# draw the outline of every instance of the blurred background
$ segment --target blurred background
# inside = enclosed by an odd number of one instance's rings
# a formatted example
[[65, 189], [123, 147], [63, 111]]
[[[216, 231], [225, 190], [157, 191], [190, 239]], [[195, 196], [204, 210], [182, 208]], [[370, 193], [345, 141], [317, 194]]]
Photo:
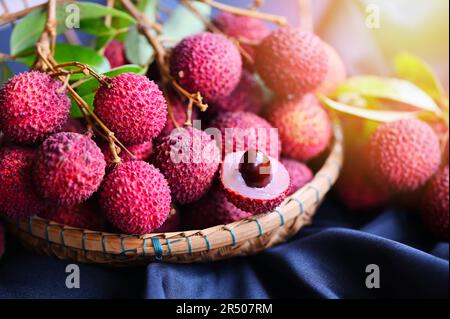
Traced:
[[[428, 62], [439, 76], [448, 93], [449, 81], [449, 0], [338, 0], [312, 0], [315, 29], [316, 33], [335, 47], [344, 59], [350, 74], [368, 74], [389, 75], [391, 71], [391, 65], [392, 57], [398, 52], [407, 51], [415, 54]], [[300, 12], [298, 0], [265, 0], [261, 10], [280, 15], [286, 16], [292, 25], [300, 25]], [[25, 5], [32, 6], [46, 1], [44, 0], [0, 0], [0, 14], [4, 13], [6, 9], [11, 12], [23, 9]], [[0, 30], [0, 52], [9, 53], [9, 46], [10, 26], [3, 26]], [[244, 7], [252, 4], [253, 0], [219, 0], [221, 2]], [[177, 0], [160, 0], [161, 5], [171, 8], [177, 4]], [[94, 2], [105, 3], [107, 0], [95, 0]], [[15, 70], [22, 69], [16, 65]]]

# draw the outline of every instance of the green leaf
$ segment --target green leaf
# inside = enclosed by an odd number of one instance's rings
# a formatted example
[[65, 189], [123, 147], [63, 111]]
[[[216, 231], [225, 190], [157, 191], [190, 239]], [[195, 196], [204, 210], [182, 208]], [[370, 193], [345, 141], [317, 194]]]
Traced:
[[[70, 111], [70, 117], [75, 118], [81, 118], [84, 116], [83, 115], [80, 109], [74, 100], [71, 97], [72, 105]], [[83, 99], [88, 105], [91, 109], [92, 111], [93, 109], [93, 103], [95, 95], [95, 93], [93, 93], [82, 97]]]
[[21, 53], [35, 44], [39, 38], [45, 27], [46, 15], [43, 9], [39, 9], [31, 12], [18, 23], [14, 28], [11, 35], [10, 40], [10, 51], [12, 55], [16, 55]]
[[[155, 53], [153, 47], [149, 44], [147, 39], [142, 35], [140, 33], [137, 26], [132, 26], [129, 31], [127, 35], [124, 43], [127, 60], [134, 64], [141, 65], [149, 65], [153, 61]], [[157, 5], [157, 1], [153, 0], [147, 0], [143, 6], [142, 11], [149, 20], [153, 22], [156, 21]]]
[[343, 113], [374, 121], [381, 122], [389, 122], [398, 120], [403, 119], [416, 118], [420, 112], [414, 112], [392, 111], [387, 111], [375, 110], [357, 107], [344, 104], [337, 102], [326, 97], [327, 96], [320, 95], [319, 97], [325, 105], [334, 110]]
[[[96, 19], [108, 16], [125, 20], [131, 23], [136, 23], [135, 19], [127, 13], [119, 10], [95, 3], [89, 2], [77, 2], [76, 5], [80, 10], [80, 20], [87, 19]], [[59, 7], [65, 7], [64, 5]], [[66, 15], [70, 13], [65, 13]]]
[[440, 116], [442, 112], [433, 99], [420, 88], [408, 81], [391, 78], [385, 78], [373, 76], [357, 76], [349, 79], [337, 89], [337, 95], [348, 93], [355, 93], [362, 96], [387, 99], [406, 104], [424, 110], [432, 112]]
[[98, 37], [106, 36], [115, 35], [117, 31], [113, 28], [111, 27], [107, 27], [102, 20], [96, 19], [88, 19], [80, 22], [80, 30]]
[[12, 70], [11, 70], [6, 62], [0, 61], [0, 86], [11, 78], [14, 74]]
[[[164, 24], [164, 37], [172, 41], [176, 44], [184, 38], [191, 35], [201, 32], [205, 30], [205, 26], [203, 22], [185, 6], [180, 4], [174, 10], [171, 15], [168, 19]], [[208, 19], [211, 14], [211, 7], [203, 3], [195, 2], [191, 2], [202, 15], [207, 19]]]
[[429, 65], [418, 57], [408, 53], [399, 53], [394, 59], [394, 65], [397, 76], [413, 83], [416, 85], [432, 97], [435, 101], [440, 101], [445, 94], [441, 84], [437, 77]]

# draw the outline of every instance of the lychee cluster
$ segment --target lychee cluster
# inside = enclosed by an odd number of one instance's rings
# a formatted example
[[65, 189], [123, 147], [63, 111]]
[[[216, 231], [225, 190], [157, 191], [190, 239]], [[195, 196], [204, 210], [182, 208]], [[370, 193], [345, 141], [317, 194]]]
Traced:
[[110, 64], [111, 68], [116, 68], [122, 66], [126, 64], [125, 48], [123, 43], [117, 40], [111, 40], [105, 48], [104, 54], [105, 56], [108, 60]]

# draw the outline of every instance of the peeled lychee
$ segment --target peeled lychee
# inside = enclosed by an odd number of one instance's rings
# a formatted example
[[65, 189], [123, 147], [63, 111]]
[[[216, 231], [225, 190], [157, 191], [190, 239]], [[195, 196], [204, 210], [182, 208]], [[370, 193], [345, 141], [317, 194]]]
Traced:
[[0, 221], [0, 259], [1, 259], [5, 251], [6, 240], [5, 236], [5, 232], [3, 224]]
[[[119, 154], [121, 161], [126, 162], [134, 160], [139, 160], [145, 161], [149, 160], [153, 152], [153, 144], [152, 140], [147, 142], [142, 143], [134, 145], [128, 146], [127, 145], [127, 149], [133, 154], [135, 158], [133, 159], [125, 150], [121, 150]], [[114, 161], [114, 157], [108, 144], [104, 144], [100, 147], [104, 155], [107, 165], [111, 165]]]
[[226, 156], [222, 164], [220, 178], [222, 186], [229, 201], [241, 210], [255, 214], [270, 212], [282, 203], [289, 191], [290, 181], [289, 173], [286, 169], [278, 160], [259, 151], [254, 156], [255, 150], [245, 151], [230, 153]]
[[155, 166], [159, 168], [166, 178], [171, 189], [173, 200], [181, 204], [185, 204], [193, 202], [199, 199], [209, 190], [211, 186], [219, 166], [220, 158], [220, 151], [215, 142], [208, 134], [195, 128], [180, 128], [162, 140], [161, 144], [156, 147], [153, 162]]
[[31, 71], [16, 75], [8, 81], [0, 91], [0, 129], [5, 135], [6, 139], [16, 143], [25, 144], [30, 144], [44, 140], [47, 136], [60, 130], [67, 120], [69, 115], [69, 111], [71, 104], [62, 83], [54, 79], [47, 74], [36, 71]]
[[332, 136], [332, 127], [330, 119], [326, 111], [324, 110], [315, 96], [311, 94], [308, 94], [299, 99], [290, 100], [286, 99], [275, 99], [269, 108], [266, 112], [266, 117], [273, 126], [278, 128], [280, 137], [283, 147], [283, 154], [287, 157], [301, 161], [307, 161], [313, 159], [324, 151], [329, 144]]
[[39, 149], [34, 170], [35, 181], [38, 191], [43, 198], [60, 205], [70, 206], [85, 201], [97, 190], [101, 183], [105, 173], [106, 162], [100, 149], [91, 138], [85, 135], [75, 133], [62, 132], [53, 135], [46, 139]]
[[107, 229], [107, 219], [101, 214], [100, 209], [92, 200], [87, 200], [89, 201], [69, 206], [55, 206], [53, 205], [45, 208], [39, 215], [41, 217], [55, 222], [61, 224], [77, 228], [95, 231], [103, 231]]
[[263, 40], [256, 50], [256, 54], [255, 65], [258, 72], [268, 87], [273, 90], [276, 94], [281, 96], [294, 95], [299, 96], [316, 90], [325, 79], [328, 69], [328, 57], [322, 41], [318, 37], [313, 34], [289, 27], [283, 27], [273, 32]]
[[209, 192], [198, 201], [184, 207], [183, 216], [183, 220], [184, 228], [188, 230], [197, 229], [202, 229], [219, 225], [228, 224], [241, 219], [251, 216], [252, 214], [243, 211], [239, 209], [228, 200], [223, 190], [219, 185], [214, 185]]
[[316, 92], [321, 94], [328, 95], [332, 94], [346, 79], [347, 73], [345, 65], [340, 56], [333, 47], [326, 43], [323, 43], [327, 54], [328, 60], [328, 70], [326, 75]]
[[430, 181], [426, 187], [421, 206], [421, 213], [422, 219], [429, 230], [437, 236], [443, 239], [449, 240], [449, 168], [448, 165], [439, 170], [436, 174]]
[[263, 104], [263, 93], [261, 88], [259, 84], [253, 75], [247, 71], [243, 70], [240, 82], [233, 92], [228, 96], [217, 100], [214, 104], [210, 109], [216, 111], [244, 111], [251, 112], [257, 114], [261, 111]]
[[107, 80], [109, 84], [105, 84], [101, 85], [95, 96], [94, 102], [94, 106], [96, 113], [115, 134], [120, 141], [126, 144], [131, 145], [142, 143], [153, 139], [160, 133], [166, 123], [167, 113], [167, 106], [163, 94], [155, 83], [145, 77], [132, 73], [124, 73]]
[[162, 225], [162, 226], [154, 230], [153, 229], [153, 233], [158, 233], [175, 232], [180, 230], [181, 228], [181, 219], [178, 210], [174, 207], [173, 206], [166, 220]]
[[290, 178], [290, 186], [286, 196], [289, 196], [296, 192], [313, 179], [313, 173], [309, 167], [302, 163], [294, 160], [284, 158], [280, 161], [288, 171]]
[[107, 58], [110, 64], [111, 68], [116, 68], [122, 66], [126, 64], [125, 48], [122, 42], [121, 42], [117, 40], [111, 40], [105, 48], [104, 54], [106, 58]]
[[394, 191], [403, 192], [411, 192], [416, 190], [425, 184], [434, 174], [438, 169], [441, 162], [441, 153], [439, 139], [429, 125], [417, 119], [409, 119], [386, 123], [380, 126], [371, 137], [369, 142], [371, 171], [378, 182]]
[[222, 113], [210, 123], [210, 127], [220, 129], [222, 140], [222, 153], [224, 157], [229, 152], [245, 151], [251, 148], [262, 151], [273, 157], [278, 159], [282, 149], [278, 130], [270, 125], [266, 120], [253, 113], [237, 111], [239, 112], [226, 112]]
[[99, 202], [108, 220], [116, 227], [120, 230], [128, 234], [143, 234], [150, 233], [161, 226], [167, 218], [170, 211], [171, 199], [169, 186], [166, 180], [159, 170], [152, 165], [142, 161], [133, 161], [120, 164], [113, 169], [105, 178], [99, 192]]
[[221, 98], [228, 96], [237, 86], [241, 77], [242, 65], [241, 55], [235, 45], [224, 36], [212, 33], [204, 32], [183, 39], [173, 50], [170, 61], [170, 70], [172, 75], [183, 88], [192, 93], [200, 92], [204, 99], [208, 102], [213, 102]]
[[10, 218], [16, 219], [29, 217], [39, 213], [42, 208], [42, 202], [36, 193], [36, 189], [34, 185], [32, 176], [33, 166], [36, 160], [36, 151], [31, 149], [18, 147], [0, 149], [0, 214], [5, 215]]
[[[213, 22], [216, 27], [228, 36], [238, 40], [242, 39], [250, 41], [257, 45], [267, 36], [270, 34], [270, 30], [266, 24], [262, 20], [246, 16], [238, 16], [225, 12], [221, 12], [214, 18]], [[255, 59], [255, 51], [254, 47], [246, 44], [241, 44], [242, 47], [251, 58]], [[250, 65], [245, 64], [246, 69], [251, 69]]]

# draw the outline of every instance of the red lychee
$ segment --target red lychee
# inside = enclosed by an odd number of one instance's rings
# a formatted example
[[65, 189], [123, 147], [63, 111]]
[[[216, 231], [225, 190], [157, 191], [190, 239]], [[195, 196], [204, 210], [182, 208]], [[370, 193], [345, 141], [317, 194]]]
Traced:
[[47, 74], [36, 71], [31, 71], [16, 75], [8, 81], [0, 91], [0, 129], [5, 135], [6, 139], [16, 143], [25, 144], [30, 144], [44, 140], [47, 136], [60, 130], [67, 120], [69, 115], [69, 111], [71, 104], [62, 83], [54, 79]]
[[46, 139], [39, 149], [34, 169], [34, 177], [37, 188], [41, 196], [49, 201], [66, 206], [74, 205], [82, 202], [88, 199], [97, 190], [101, 183], [105, 173], [106, 162], [100, 149], [91, 138], [85, 135], [74, 133], [62, 132], [53, 135]]
[[282, 148], [278, 132], [278, 130], [273, 127], [264, 119], [255, 114], [248, 112], [239, 112], [224, 112], [219, 114], [210, 124], [211, 128], [216, 128], [221, 131], [222, 143], [222, 153], [224, 157], [229, 152], [244, 151], [251, 148], [262, 151], [273, 157], [278, 159]]
[[61, 224], [77, 228], [95, 231], [105, 231], [107, 228], [107, 219], [102, 215], [98, 206], [93, 200], [89, 200], [86, 202], [69, 206], [54, 206], [54, 205], [46, 207], [39, 215], [41, 217], [55, 222]]
[[117, 165], [105, 178], [99, 192], [99, 202], [109, 221], [120, 230], [128, 234], [143, 234], [150, 233], [161, 226], [167, 218], [170, 211], [171, 199], [169, 186], [166, 180], [159, 170], [152, 165], [142, 161], [132, 161]]
[[263, 104], [263, 93], [261, 87], [258, 83], [253, 75], [247, 71], [244, 70], [242, 73], [241, 79], [238, 85], [232, 93], [228, 96], [217, 100], [214, 104], [210, 109], [216, 111], [233, 111], [231, 112], [240, 111], [244, 111], [251, 112], [257, 114], [261, 111]]
[[313, 34], [289, 27], [283, 27], [273, 32], [263, 40], [256, 50], [256, 54], [255, 65], [258, 72], [268, 87], [273, 90], [276, 94], [282, 96], [293, 95], [300, 96], [306, 93], [315, 91], [324, 80], [326, 76], [328, 68], [328, 61], [327, 54], [322, 41], [318, 37]]
[[153, 162], [155, 166], [159, 168], [166, 178], [172, 191], [172, 196], [175, 201], [181, 204], [185, 204], [193, 202], [199, 199], [209, 190], [211, 186], [219, 166], [220, 158], [220, 151], [215, 142], [208, 134], [195, 128], [181, 128], [172, 132], [172, 134], [164, 138], [161, 144], [156, 147]]
[[375, 178], [378, 182], [394, 191], [401, 192], [413, 192], [425, 184], [434, 174], [438, 169], [441, 162], [441, 155], [439, 139], [429, 125], [417, 119], [409, 119], [386, 123], [380, 126], [371, 137], [369, 142], [371, 170]]
[[209, 192], [198, 201], [184, 207], [183, 215], [183, 222], [185, 229], [190, 230], [207, 228], [218, 225], [227, 224], [251, 216], [252, 214], [243, 211], [239, 209], [231, 203], [228, 200], [224, 192], [219, 185], [213, 186]]
[[280, 161], [288, 171], [290, 178], [290, 186], [286, 196], [289, 196], [293, 194], [313, 179], [313, 173], [310, 168], [306, 165], [300, 162], [285, 158]]
[[283, 147], [283, 154], [287, 157], [301, 161], [307, 161], [313, 159], [324, 151], [329, 144], [332, 136], [332, 127], [330, 119], [326, 111], [324, 110], [315, 96], [311, 94], [308, 94], [299, 99], [290, 100], [286, 99], [275, 99], [266, 112], [266, 117], [273, 126], [278, 128], [280, 137]]
[[132, 145], [142, 143], [153, 139], [160, 133], [166, 123], [167, 113], [167, 106], [163, 94], [155, 83], [145, 77], [132, 73], [124, 73], [107, 80], [109, 84], [105, 84], [101, 85], [95, 96], [94, 103], [94, 107], [97, 114], [112, 131], [114, 131], [118, 139], [125, 144]]
[[[257, 45], [267, 36], [270, 34], [270, 30], [266, 24], [262, 20], [246, 16], [238, 16], [225, 12], [221, 12], [214, 18], [213, 22], [215, 26], [228, 36], [238, 40], [242, 39], [250, 41]], [[242, 44], [242, 47], [249, 55], [253, 60], [255, 57], [255, 50], [253, 46]], [[247, 69], [251, 70], [253, 66], [244, 63]]]
[[[229, 201], [241, 210], [255, 214], [258, 214], [270, 212], [282, 203], [286, 196], [290, 185], [290, 179], [289, 174], [285, 167], [276, 159], [268, 156], [261, 152], [256, 152], [258, 158], [260, 154], [269, 160], [260, 162], [248, 160], [252, 157], [250, 156], [244, 161], [245, 156], [254, 150], [231, 153], [227, 154], [222, 164], [220, 178], [221, 184]], [[243, 162], [247, 165], [242, 166]]]
[[5, 232], [3, 224], [0, 221], [0, 260], [4, 254], [5, 250], [6, 243]]
[[449, 169], [448, 165], [439, 170], [435, 176], [430, 181], [426, 187], [421, 206], [421, 214], [423, 221], [428, 229], [434, 234], [440, 238], [447, 240], [449, 239]]
[[127, 63], [125, 53], [125, 48], [122, 42], [121, 42], [117, 40], [111, 40], [105, 48], [104, 55], [108, 60], [112, 69], [115, 68], [125, 65]]
[[242, 61], [239, 51], [233, 43], [224, 36], [211, 33], [205, 32], [185, 38], [173, 50], [170, 61], [170, 69], [172, 75], [183, 88], [193, 93], [200, 92], [204, 99], [208, 102], [213, 102], [219, 99], [227, 96], [235, 89], [239, 82], [242, 70]]
[[328, 70], [324, 80], [322, 82], [316, 92], [326, 95], [330, 95], [345, 81], [347, 77], [347, 73], [345, 65], [340, 56], [334, 48], [328, 44], [324, 42], [324, 47], [326, 51], [328, 59]]
[[18, 147], [8, 147], [0, 150], [0, 214], [6, 215], [7, 217], [17, 219], [30, 217], [40, 212], [42, 208], [42, 202], [36, 192], [32, 177], [33, 165], [36, 159], [36, 151], [31, 149]]

